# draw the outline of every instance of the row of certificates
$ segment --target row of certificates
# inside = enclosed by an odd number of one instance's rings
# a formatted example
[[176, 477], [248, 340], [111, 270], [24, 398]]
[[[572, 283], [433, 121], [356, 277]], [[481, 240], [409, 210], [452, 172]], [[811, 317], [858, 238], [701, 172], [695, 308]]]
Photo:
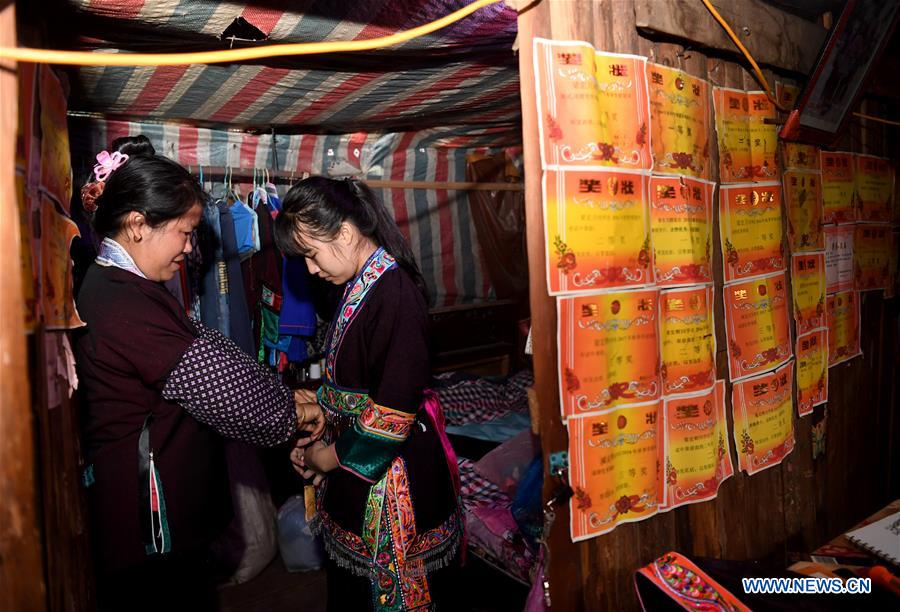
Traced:
[[[739, 468], [751, 474], [778, 464], [793, 448], [794, 387], [801, 417], [827, 400], [828, 368], [860, 354], [860, 290], [893, 289], [891, 212], [894, 172], [888, 160], [792, 144], [780, 150], [774, 125], [775, 109], [763, 93], [709, 87], [708, 82], [639, 57], [596, 52], [589, 44], [535, 40], [535, 62], [540, 120], [548, 292], [557, 297], [560, 403], [569, 434], [571, 534], [574, 541], [606, 533], [620, 523], [640, 520], [671, 508], [715, 498], [720, 483], [733, 474], [731, 443], [735, 446]], [[714, 312], [724, 313], [730, 383], [717, 381]], [[710, 181], [710, 98], [714, 105], [721, 186]], [[722, 259], [714, 264], [711, 241], [717, 218]], [[734, 427], [730, 436], [725, 415], [729, 386]], [[715, 292], [713, 266], [722, 266], [724, 286]], [[795, 318], [797, 338], [791, 338], [790, 316]]]

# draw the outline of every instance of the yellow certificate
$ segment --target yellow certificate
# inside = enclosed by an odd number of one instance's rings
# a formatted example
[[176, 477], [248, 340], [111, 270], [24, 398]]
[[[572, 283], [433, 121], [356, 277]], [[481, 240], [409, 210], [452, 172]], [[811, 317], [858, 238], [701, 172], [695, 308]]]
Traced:
[[883, 289], [888, 286], [890, 277], [891, 241], [891, 225], [886, 224], [856, 224], [853, 244], [854, 266], [855, 289], [863, 291], [877, 289]]
[[893, 165], [889, 159], [866, 155], [855, 155], [855, 182], [858, 199], [858, 220], [869, 222], [891, 222], [895, 174]]
[[656, 399], [660, 394], [659, 372], [658, 309], [658, 290], [646, 290], [557, 298], [559, 346], [559, 378], [561, 386], [561, 408], [563, 417], [599, 411], [618, 405], [643, 402]]
[[644, 174], [614, 171], [546, 170], [543, 179], [545, 224], [548, 243], [546, 249], [549, 294], [586, 292], [617, 287], [642, 287], [652, 284], [649, 214], [646, 199], [648, 177]]
[[789, 245], [792, 252], [818, 251], [824, 249], [824, 219], [821, 190], [821, 175], [818, 171], [788, 170], [783, 173], [784, 196], [787, 219]]
[[708, 83], [704, 80], [687, 74], [679, 70], [658, 64], [649, 63], [647, 67], [651, 116], [651, 142], [654, 162], [653, 167], [654, 172], [689, 176], [705, 179], [709, 179], [709, 144], [710, 120], [708, 103], [709, 95]]
[[616, 167], [637, 170], [650, 170], [651, 154], [649, 144], [649, 110], [646, 79], [646, 57], [596, 52], [592, 46], [583, 42], [563, 42], [534, 38], [535, 72], [543, 167], [560, 166], [583, 166]]
[[724, 183], [747, 182], [753, 180], [753, 161], [749, 123], [749, 102], [745, 91], [727, 88], [713, 87], [713, 94], [715, 121], [719, 151], [720, 181]]
[[825, 252], [793, 254], [792, 259], [792, 287], [794, 316], [798, 335], [826, 325], [825, 307], [826, 285], [825, 258]]
[[786, 284], [784, 272], [757, 279], [738, 282], [725, 286], [723, 290], [728, 348], [730, 379], [734, 381], [766, 371], [785, 363], [793, 355], [788, 316]]
[[69, 213], [72, 191], [71, 149], [69, 145], [67, 110], [67, 98], [62, 86], [52, 69], [47, 65], [40, 65], [41, 143], [41, 184], [44, 191], [53, 197], [67, 214]]
[[46, 329], [69, 329], [84, 326], [76, 310], [74, 299], [73, 263], [70, 257], [71, 242], [81, 234], [75, 223], [57, 212], [53, 200], [42, 194], [41, 203], [41, 245], [42, 249], [41, 262], [42, 272], [41, 283], [43, 315]]
[[734, 384], [732, 397], [735, 443], [738, 449], [739, 467], [750, 475], [779, 464], [794, 448], [793, 408], [792, 393], [793, 363], [789, 363], [772, 372]]
[[686, 504], [707, 501], [715, 498], [722, 482], [733, 475], [725, 410], [725, 392], [724, 381], [718, 381], [714, 386], [702, 392], [665, 399], [663, 403], [662, 439], [660, 445], [660, 464], [665, 468], [660, 482], [660, 511], [666, 511]]
[[697, 179], [651, 176], [650, 181], [650, 211], [655, 279], [659, 286], [680, 286], [712, 282], [711, 256], [712, 200], [715, 184]]
[[829, 355], [829, 367], [833, 366], [861, 355], [860, 340], [860, 324], [859, 293], [851, 290], [837, 293], [827, 297], [826, 304], [828, 327]]
[[715, 336], [713, 316], [713, 290], [711, 285], [661, 291], [660, 308], [662, 312], [660, 323], [660, 334], [662, 345], [662, 365], [661, 370], [664, 394], [694, 392], [710, 388], [715, 381], [716, 368], [715, 355]]
[[578, 541], [611, 532], [618, 524], [643, 520], [658, 513], [658, 417], [661, 403], [657, 401], [626, 408], [617, 408], [593, 415], [569, 419], [567, 423], [570, 461], [569, 478], [574, 494], [570, 501], [570, 525], [572, 541]]
[[725, 283], [784, 270], [785, 262], [782, 240], [781, 187], [776, 182], [747, 185], [720, 186], [720, 234], [723, 257]]
[[856, 217], [856, 195], [853, 157], [851, 153], [821, 151], [820, 155], [822, 178], [822, 192], [825, 223], [852, 223]]
[[784, 166], [786, 170], [808, 170], [820, 172], [819, 148], [813, 145], [785, 142], [783, 144]]
[[828, 396], [828, 328], [821, 328], [798, 336], [796, 344], [797, 372], [797, 390], [798, 412], [801, 417], [812, 413], [814, 407], [827, 402]]

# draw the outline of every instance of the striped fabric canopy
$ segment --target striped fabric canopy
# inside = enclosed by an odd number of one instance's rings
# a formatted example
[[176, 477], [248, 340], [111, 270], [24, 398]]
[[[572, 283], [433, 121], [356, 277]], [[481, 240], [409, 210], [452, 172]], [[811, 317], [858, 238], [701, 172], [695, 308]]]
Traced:
[[[118, 136], [141, 133], [150, 137], [159, 152], [197, 171], [199, 166], [257, 169], [390, 180], [452, 182], [465, 180], [466, 156], [475, 150], [517, 147], [522, 140], [517, 56], [511, 51], [517, 32], [517, 13], [502, 3], [485, 7], [447, 28], [397, 46], [374, 51], [268, 59], [253, 63], [156, 67], [83, 67], [69, 70], [71, 89], [69, 104], [76, 182], [87, 175], [94, 155]], [[195, 51], [290, 42], [348, 41], [381, 37], [433, 21], [470, 3], [466, 0], [256, 0], [249, 2], [213, 0], [49, 0], [56, 8], [52, 24], [65, 24], [65, 30], [50, 31], [56, 46], [121, 53]], [[436, 305], [458, 304], [491, 297], [492, 291], [483, 268], [465, 190], [383, 189], [381, 195], [411, 243]], [[34, 19], [44, 19], [46, 9], [26, 4]], [[246, 22], [242, 30], [231, 27], [239, 17]]]
[[[203, 126], [298, 132], [418, 131], [439, 127], [454, 146], [468, 146], [472, 143], [505, 146], [520, 142], [520, 110], [517, 60], [511, 48], [516, 34], [516, 11], [497, 3], [431, 35], [378, 51], [269, 59], [261, 63], [154, 67], [84, 67], [73, 71], [70, 110], [124, 118], [184, 121]], [[380, 37], [426, 23], [468, 4], [463, 0], [258, 0], [248, 3], [213, 0], [66, 0], [80, 38], [71, 42], [78, 47], [123, 52], [204, 50], [282, 42], [348, 41]], [[260, 41], [220, 40], [221, 34], [240, 16], [267, 38]]]

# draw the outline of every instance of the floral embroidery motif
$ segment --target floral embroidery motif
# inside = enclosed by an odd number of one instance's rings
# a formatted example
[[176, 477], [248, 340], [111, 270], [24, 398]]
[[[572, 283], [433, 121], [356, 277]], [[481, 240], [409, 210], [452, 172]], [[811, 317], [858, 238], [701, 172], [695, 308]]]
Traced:
[[687, 559], [671, 551], [639, 571], [687, 609], [703, 611], [744, 611], [748, 609], [737, 600], [733, 595], [710, 579]]
[[368, 408], [374, 404], [368, 394], [360, 391], [348, 391], [340, 389], [326, 382], [317, 390], [317, 399], [318, 403], [328, 410], [336, 412], [350, 413], [354, 415], [360, 415]]
[[371, 289], [384, 273], [397, 265], [395, 259], [380, 246], [369, 258], [357, 278], [347, 288], [331, 330], [326, 351], [326, 380], [331, 382], [335, 381], [335, 365], [340, 346], [348, 328], [355, 318]]
[[360, 416], [358, 422], [361, 429], [373, 435], [399, 441], [405, 441], [409, 434], [416, 415], [393, 409], [370, 402]]

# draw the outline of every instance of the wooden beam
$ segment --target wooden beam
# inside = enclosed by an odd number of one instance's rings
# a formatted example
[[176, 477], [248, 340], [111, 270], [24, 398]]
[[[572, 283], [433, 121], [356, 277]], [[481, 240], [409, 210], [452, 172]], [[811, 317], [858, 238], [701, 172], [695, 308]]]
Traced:
[[[46, 608], [44, 589], [40, 533], [38, 529], [33, 425], [31, 412], [24, 324], [24, 302], [20, 260], [19, 216], [15, 185], [15, 156], [18, 119], [18, 88], [15, 62], [0, 59], [0, 247], [5, 264], [0, 271], [0, 314], [0, 439], [0, 526], [0, 587], [4, 610], [42, 610]], [[7, 1], [0, 10], [0, 45], [14, 46], [16, 42], [15, 3]]]
[[[822, 26], [780, 10], [759, 0], [716, 0], [711, 3], [729, 24], [758, 62], [776, 68], [804, 74], [810, 74], [827, 32]], [[707, 48], [734, 54], [740, 53], [719, 23], [712, 16], [700, 0], [680, 1], [634, 0], [636, 27], [643, 32], [675, 38], [697, 48]]]

